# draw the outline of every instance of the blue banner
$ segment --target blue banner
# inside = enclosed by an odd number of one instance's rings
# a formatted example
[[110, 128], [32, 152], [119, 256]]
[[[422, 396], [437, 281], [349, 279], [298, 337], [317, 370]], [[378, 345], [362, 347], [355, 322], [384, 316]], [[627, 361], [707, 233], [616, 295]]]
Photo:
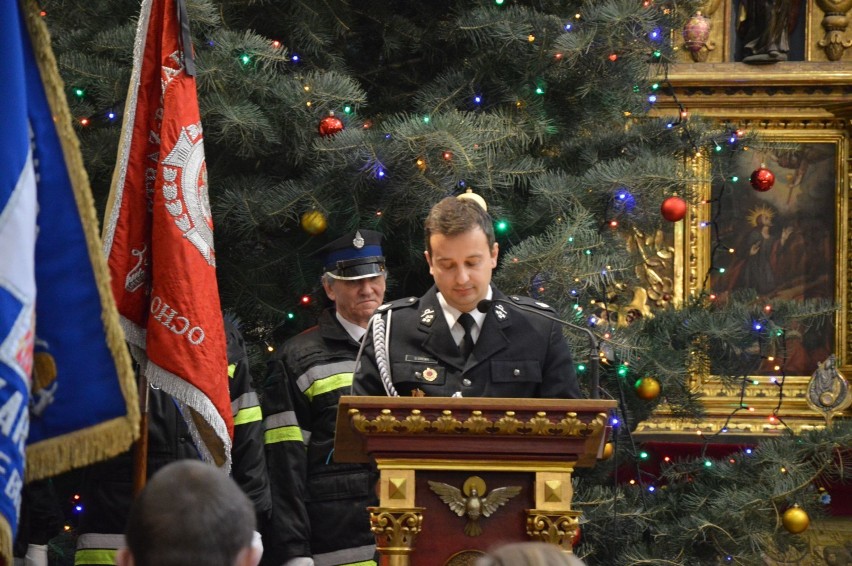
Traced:
[[4, 102], [0, 106], [0, 253], [0, 558], [11, 564], [11, 543], [15, 535], [23, 480], [43, 478], [126, 451], [138, 433], [138, 407], [130, 362], [106, 278], [106, 269], [97, 232], [97, 223], [87, 180], [45, 27], [34, 3], [4, 0], [0, 7], [0, 82], [4, 87]]

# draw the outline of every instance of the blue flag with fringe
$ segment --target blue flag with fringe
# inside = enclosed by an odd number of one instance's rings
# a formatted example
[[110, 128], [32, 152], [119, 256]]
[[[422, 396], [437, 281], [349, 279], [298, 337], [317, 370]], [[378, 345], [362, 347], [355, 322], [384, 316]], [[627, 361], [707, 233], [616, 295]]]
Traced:
[[4, 102], [0, 106], [0, 251], [0, 560], [12, 564], [12, 549], [21, 503], [21, 489], [23, 482], [46, 477], [125, 452], [138, 435], [139, 410], [131, 364], [109, 286], [93, 203], [69, 112], [44, 23], [40, 20], [38, 8], [33, 1], [4, 0], [0, 5], [0, 80], [4, 87]]

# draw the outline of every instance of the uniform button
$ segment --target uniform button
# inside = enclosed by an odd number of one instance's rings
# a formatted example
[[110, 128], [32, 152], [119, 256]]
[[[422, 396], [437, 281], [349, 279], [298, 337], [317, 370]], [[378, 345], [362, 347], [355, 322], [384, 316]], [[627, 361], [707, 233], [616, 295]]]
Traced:
[[183, 436], [180, 436], [179, 438], [179, 442], [182, 444], [187, 442], [187, 438]]
[[415, 377], [418, 378], [422, 378], [422, 373], [420, 372], [415, 372]]
[[514, 376], [518, 376], [522, 373], [521, 372], [518, 368], [514, 369], [513, 374]]
[[472, 383], [470, 379], [466, 378], [465, 377], [462, 381], [462, 384], [465, 386], [470, 386]]

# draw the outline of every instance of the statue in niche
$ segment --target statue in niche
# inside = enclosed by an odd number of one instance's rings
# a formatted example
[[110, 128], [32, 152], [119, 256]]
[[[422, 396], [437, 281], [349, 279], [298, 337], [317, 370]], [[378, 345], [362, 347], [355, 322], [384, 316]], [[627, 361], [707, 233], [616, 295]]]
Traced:
[[787, 61], [790, 49], [789, 37], [798, 23], [798, 17], [801, 0], [740, 0], [737, 33], [738, 38], [743, 44], [743, 62], [761, 64]]

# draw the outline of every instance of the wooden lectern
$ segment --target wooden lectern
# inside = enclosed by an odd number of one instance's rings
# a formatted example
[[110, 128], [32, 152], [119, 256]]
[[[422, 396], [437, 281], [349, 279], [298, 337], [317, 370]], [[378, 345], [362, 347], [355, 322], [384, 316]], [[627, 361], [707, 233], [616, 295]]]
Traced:
[[593, 467], [609, 436], [608, 412], [616, 406], [615, 401], [603, 400], [343, 396], [339, 403], [334, 453], [336, 462], [375, 462], [380, 472], [379, 506], [368, 509], [383, 566], [469, 566], [487, 550], [499, 543], [536, 540], [558, 544], [569, 553], [580, 513], [571, 509], [572, 490], [571, 475], [575, 467]]

